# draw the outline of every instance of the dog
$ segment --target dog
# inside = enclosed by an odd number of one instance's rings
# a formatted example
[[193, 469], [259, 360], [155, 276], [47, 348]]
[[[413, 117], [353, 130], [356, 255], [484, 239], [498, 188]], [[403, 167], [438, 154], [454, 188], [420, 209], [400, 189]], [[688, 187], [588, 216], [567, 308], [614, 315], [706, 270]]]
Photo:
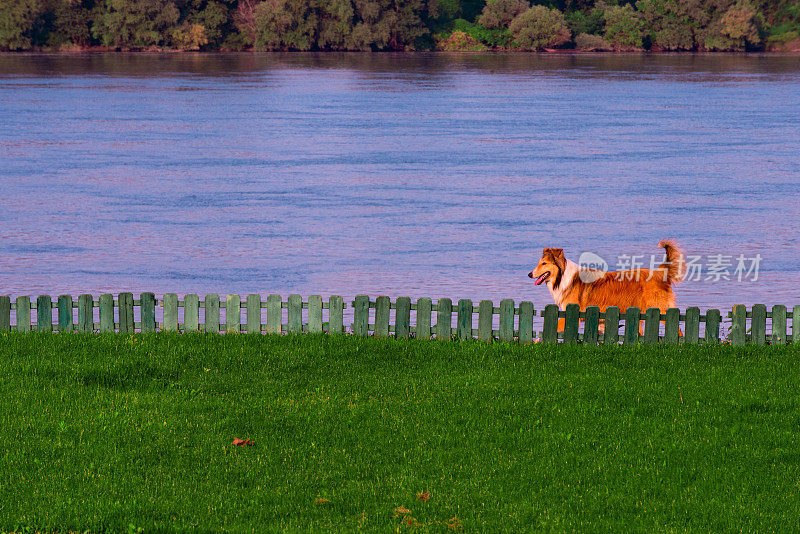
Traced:
[[[578, 303], [580, 311], [585, 311], [587, 306], [597, 305], [602, 313], [610, 306], [617, 306], [622, 314], [629, 307], [637, 307], [643, 311], [651, 307], [657, 307], [664, 314], [668, 308], [675, 307], [675, 296], [671, 287], [679, 283], [685, 275], [684, 253], [674, 240], [666, 239], [658, 242], [658, 247], [666, 249], [666, 261], [654, 269], [641, 268], [623, 271], [607, 272], [601, 270], [582, 268], [573, 261], [566, 259], [562, 248], [545, 248], [537, 265], [528, 275], [537, 285], [546, 284], [555, 302], [561, 309], [565, 309], [567, 304]], [[558, 325], [559, 330], [563, 330], [563, 318]]]

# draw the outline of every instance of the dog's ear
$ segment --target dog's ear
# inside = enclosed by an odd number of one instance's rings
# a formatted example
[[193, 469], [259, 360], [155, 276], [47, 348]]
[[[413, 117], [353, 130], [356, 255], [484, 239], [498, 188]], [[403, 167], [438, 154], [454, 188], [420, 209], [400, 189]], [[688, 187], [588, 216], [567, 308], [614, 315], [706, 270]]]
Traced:
[[543, 249], [542, 256], [546, 256], [552, 250], [548, 247]]
[[559, 248], [551, 248], [550, 251], [557, 266], [563, 271], [566, 267], [566, 260], [563, 251], [563, 249]]

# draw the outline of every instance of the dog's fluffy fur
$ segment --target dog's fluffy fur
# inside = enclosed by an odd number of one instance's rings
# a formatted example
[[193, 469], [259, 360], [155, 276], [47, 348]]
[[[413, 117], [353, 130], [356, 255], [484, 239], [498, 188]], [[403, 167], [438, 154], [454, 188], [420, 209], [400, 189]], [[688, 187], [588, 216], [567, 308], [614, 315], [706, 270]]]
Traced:
[[685, 273], [683, 252], [673, 240], [666, 239], [659, 242], [658, 246], [666, 250], [666, 261], [653, 270], [643, 268], [625, 271], [607, 272], [582, 269], [575, 263], [566, 259], [562, 248], [545, 248], [536, 267], [528, 276], [536, 280], [536, 284], [546, 283], [556, 304], [563, 309], [569, 304], [576, 303], [581, 311], [585, 311], [587, 306], [596, 305], [604, 312], [608, 306], [617, 306], [622, 314], [628, 307], [637, 307], [643, 311], [651, 307], [659, 308], [663, 314], [668, 308], [675, 307], [675, 297], [671, 286], [680, 282]]

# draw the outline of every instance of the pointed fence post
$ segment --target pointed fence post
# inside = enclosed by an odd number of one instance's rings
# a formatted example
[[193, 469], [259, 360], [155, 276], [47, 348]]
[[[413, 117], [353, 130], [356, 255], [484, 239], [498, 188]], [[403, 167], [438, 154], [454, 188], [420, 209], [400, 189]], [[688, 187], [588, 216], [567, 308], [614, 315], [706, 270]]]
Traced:
[[472, 327], [473, 305], [472, 301], [469, 299], [462, 299], [458, 301], [457, 324], [457, 338], [462, 341], [472, 339]]
[[340, 334], [344, 333], [343, 311], [344, 305], [343, 297], [338, 295], [334, 295], [329, 298], [328, 307], [329, 305], [329, 325], [328, 332], [332, 334]]
[[626, 309], [625, 316], [625, 324], [623, 344], [626, 345], [634, 345], [639, 343], [639, 335], [640, 317], [641, 313], [639, 307], [630, 307]]
[[417, 300], [416, 327], [416, 339], [430, 339], [432, 333], [431, 326], [431, 319], [432, 303], [430, 298], [424, 297]]
[[220, 300], [218, 294], [206, 294], [204, 301], [204, 312], [205, 332], [217, 334], [220, 328], [220, 317], [219, 313], [220, 305]]
[[732, 323], [729, 338], [733, 346], [742, 346], [746, 344], [746, 307], [743, 305], [735, 305], [732, 310]]
[[557, 305], [553, 304], [546, 305], [543, 313], [544, 319], [542, 337], [542, 341], [548, 343], [557, 343], [558, 314], [559, 310]]
[[481, 300], [479, 304], [478, 336], [478, 339], [485, 341], [491, 341], [493, 338], [492, 334], [493, 324], [493, 302], [489, 300]]
[[599, 337], [598, 331], [599, 329], [600, 311], [598, 306], [587, 306], [585, 312], [583, 343], [589, 345], [597, 345]]
[[11, 332], [11, 300], [9, 296], [0, 296], [0, 332]]
[[772, 328], [771, 343], [777, 345], [781, 345], [786, 343], [787, 315], [786, 305], [776, 305], [772, 307]]
[[660, 317], [660, 308], [650, 307], [645, 313], [644, 344], [657, 344], [659, 341]]
[[133, 294], [129, 292], [123, 292], [118, 295], [118, 297], [119, 332], [132, 334], [135, 332], [134, 311], [134, 303]]
[[322, 298], [320, 295], [310, 295], [308, 299], [308, 333], [323, 333], [323, 315], [322, 311], [323, 307]]
[[369, 332], [368, 330], [369, 320], [369, 297], [366, 295], [359, 295], [355, 297], [353, 305], [354, 307], [354, 313], [353, 334], [360, 336], [367, 336]]
[[452, 333], [452, 301], [448, 298], [440, 298], [437, 302], [437, 313], [436, 338], [442, 340], [450, 340]]
[[266, 332], [270, 334], [282, 334], [282, 297], [276, 294], [272, 294], [267, 297], [266, 303], [267, 314]]
[[37, 298], [37, 330], [41, 332], [52, 332], [52, 303], [50, 295], [42, 295]]
[[608, 306], [605, 312], [604, 325], [604, 334], [603, 345], [619, 344], [619, 337], [620, 317], [619, 308], [615, 306]]
[[685, 344], [697, 344], [699, 341], [699, 335], [700, 313], [698, 307], [690, 307], [686, 309], [685, 318]]
[[19, 296], [16, 300], [16, 310], [17, 326], [16, 328], [18, 332], [30, 332], [31, 328], [31, 304], [30, 297], [26, 296]]
[[522, 301], [519, 305], [519, 332], [518, 337], [519, 343], [524, 344], [532, 343], [534, 334], [533, 329], [533, 320], [535, 312], [533, 303], [528, 301]]
[[249, 334], [261, 334], [261, 298], [259, 294], [249, 294], [246, 299], [246, 332]]
[[664, 342], [668, 344], [678, 344], [680, 336], [680, 310], [677, 308], [670, 308], [666, 310]]
[[163, 325], [162, 330], [169, 332], [178, 332], [178, 303], [179, 305], [178, 295], [174, 293], [166, 293], [163, 298]]
[[[73, 300], [71, 295], [60, 295], [58, 298], [58, 329], [60, 333], [69, 333], [73, 331]], [[0, 331], [2, 331], [2, 326], [0, 326]], [[0, 315], [2, 315], [2, 311], [0, 311]]]
[[410, 326], [411, 298], [407, 297], [398, 297], [396, 302], [395, 321], [395, 336], [398, 338], [409, 338], [411, 333]]
[[114, 298], [113, 294], [101, 294], [99, 298], [99, 332], [104, 333], [108, 333], [115, 332], [114, 302]]
[[199, 313], [199, 296], [196, 294], [188, 294], [184, 296], [184, 324], [183, 332], [200, 332]]
[[706, 343], [719, 343], [719, 330], [721, 319], [721, 312], [717, 309], [710, 309], [706, 311], [705, 335], [704, 336]]
[[514, 299], [504, 299], [500, 301], [499, 330], [499, 340], [502, 342], [512, 342], [514, 339]]
[[81, 332], [88, 333], [93, 332], [94, 328], [93, 321], [93, 296], [90, 294], [80, 294], [78, 301], [78, 331]]
[[231, 334], [236, 334], [240, 333], [241, 313], [241, 297], [237, 294], [228, 294], [226, 297], [226, 333]]
[[374, 332], [376, 337], [388, 337], [389, 333], [390, 309], [390, 298], [387, 296], [377, 296], [375, 303], [375, 328]]
[[570, 344], [574, 344], [578, 342], [579, 319], [579, 305], [575, 303], [571, 303], [566, 305], [565, 315], [564, 338], [564, 343]]
[[766, 341], [766, 306], [763, 304], [756, 304], [752, 306], [751, 321], [751, 343], [755, 345], [764, 345]]
[[302, 296], [297, 294], [289, 295], [287, 304], [288, 308], [287, 319], [287, 332], [298, 334], [302, 332]]
[[800, 343], [800, 305], [796, 305], [793, 307], [792, 320], [792, 339], [791, 337], [793, 343]]

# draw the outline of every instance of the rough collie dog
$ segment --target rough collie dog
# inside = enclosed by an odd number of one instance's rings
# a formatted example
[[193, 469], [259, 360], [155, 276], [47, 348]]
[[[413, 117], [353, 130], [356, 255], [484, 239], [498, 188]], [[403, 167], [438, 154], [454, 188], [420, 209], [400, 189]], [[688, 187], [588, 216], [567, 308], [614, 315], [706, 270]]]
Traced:
[[[658, 307], [664, 314], [668, 308], [675, 307], [675, 297], [671, 286], [680, 282], [685, 273], [683, 252], [673, 240], [666, 239], [659, 242], [658, 246], [666, 250], [666, 261], [654, 269], [641, 268], [624, 271], [606, 272], [598, 270], [581, 268], [578, 264], [566, 259], [562, 248], [545, 248], [535, 269], [527, 275], [535, 280], [536, 285], [546, 283], [555, 302], [561, 309], [565, 309], [567, 304], [576, 303], [581, 311], [585, 311], [587, 306], [596, 305], [604, 312], [608, 306], [617, 306], [622, 314], [629, 307], [638, 307], [642, 312], [651, 307]], [[559, 320], [559, 329], [563, 329], [563, 320]]]

